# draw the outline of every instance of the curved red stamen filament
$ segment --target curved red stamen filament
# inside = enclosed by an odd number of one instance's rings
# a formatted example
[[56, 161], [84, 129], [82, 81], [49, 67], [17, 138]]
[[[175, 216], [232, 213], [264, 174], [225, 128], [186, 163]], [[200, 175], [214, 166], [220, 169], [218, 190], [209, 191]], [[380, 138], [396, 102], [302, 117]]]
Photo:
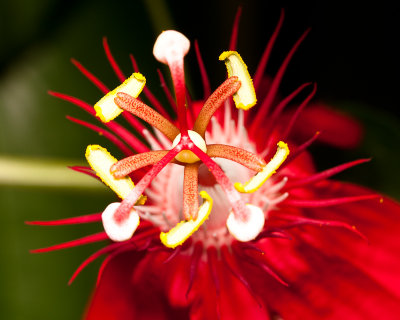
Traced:
[[253, 135], [257, 128], [259, 128], [260, 124], [267, 115], [272, 104], [275, 98], [277, 93], [284, 74], [290, 61], [298, 47], [308, 34], [311, 29], [307, 29], [301, 36], [294, 45], [285, 58], [280, 67], [272, 82], [268, 92], [255, 117], [251, 125], [250, 131]]
[[111, 66], [118, 78], [121, 83], [126, 79], [125, 75], [124, 75], [114, 58], [109, 47], [106, 36], [103, 39], [103, 45], [106, 55], [107, 58]]
[[320, 132], [316, 132], [312, 137], [302, 144], [295, 149], [293, 153], [292, 151], [288, 156], [284, 163], [283, 163], [279, 169], [280, 170], [281, 170], [285, 167], [291, 162], [295, 159], [307, 149], [312, 143], [316, 141], [320, 134]]
[[[171, 121], [172, 121], [171, 117], [169, 115], [158, 99], [157, 99], [147, 86], [144, 86], [143, 91], [143, 92], [148, 100], [149, 100], [150, 104], [154, 106], [157, 111], [166, 118]], [[135, 72], [139, 72], [139, 69], [136, 61], [133, 55], [129, 54], [133, 68]]]
[[208, 75], [202, 58], [197, 40], [194, 41], [195, 51], [200, 71], [201, 78], [203, 87], [203, 99], [205, 100], [210, 96], [211, 92], [211, 88]]
[[72, 58], [71, 57], [71, 61], [85, 77], [97, 87], [103, 94], [107, 94], [110, 90], [109, 91], [108, 87], [89, 71], [79, 62], [76, 60]]
[[367, 242], [366, 236], [364, 235], [353, 226], [341, 221], [327, 220], [321, 220], [302, 217], [285, 214], [280, 214], [277, 218], [291, 221], [290, 223], [285, 225], [281, 226], [282, 229], [289, 229], [297, 227], [302, 226], [308, 225], [321, 227], [322, 226], [331, 227], [335, 227], [344, 228], [354, 233], [360, 237]]
[[74, 171], [82, 173], [90, 176], [97, 179], [97, 180], [101, 181], [101, 180], [92, 169], [91, 167], [83, 166], [68, 166], [68, 168], [74, 170]]
[[189, 294], [193, 285], [196, 273], [198, 268], [199, 262], [204, 250], [203, 246], [201, 242], [196, 242], [194, 245], [193, 252], [191, 258], [191, 263], [189, 269], [189, 282], [188, 287], [186, 292], [186, 296], [187, 298]]
[[[122, 138], [122, 140], [126, 142], [133, 149], [138, 152], [145, 152], [149, 151], [149, 148], [133, 135], [126, 129], [114, 121], [110, 121], [104, 124], [106, 126], [112, 131]], [[49, 94], [63, 100], [73, 104], [81, 108], [100, 121], [100, 119], [96, 117], [96, 113], [93, 107], [89, 104], [77, 98], [64, 94], [52, 91], [48, 91]]]
[[95, 252], [82, 262], [72, 275], [68, 283], [70, 285], [86, 266], [87, 266], [92, 262], [101, 256], [110, 252], [124, 245], [127, 245], [124, 243], [113, 243]]
[[371, 195], [352, 196], [348, 197], [344, 197], [325, 199], [310, 200], [296, 199], [291, 199], [289, 198], [283, 201], [283, 203], [294, 207], [305, 208], [312, 208], [323, 207], [334, 206], [344, 204], [361, 201], [370, 200], [374, 199], [381, 198], [381, 196], [376, 194], [369, 194]]
[[157, 71], [159, 78], [161, 86], [169, 103], [172, 108], [176, 111], [176, 103], [173, 98], [172, 94], [167, 85], [164, 77], [162, 73], [158, 68]]
[[246, 262], [259, 268], [268, 274], [280, 283], [285, 286], [288, 286], [288, 283], [281, 278], [271, 267], [267, 265], [268, 262], [264, 259], [264, 255], [257, 254], [257, 256], [244, 252], [246, 251], [240, 250], [240, 245], [236, 243], [236, 244], [233, 245], [233, 251], [239, 258], [240, 259]]
[[295, 122], [302, 111], [308, 104], [310, 100], [314, 97], [315, 93], [316, 93], [317, 87], [316, 83], [314, 83], [312, 92], [308, 95], [300, 105], [296, 109], [296, 110], [292, 116], [282, 136], [282, 140], [286, 140], [291, 131], [292, 128]]
[[260, 60], [255, 73], [253, 83], [256, 91], [257, 91], [265, 71], [271, 52], [275, 42], [278, 36], [283, 23], [284, 17], [284, 10], [282, 9], [281, 11], [279, 20], [269, 40]]
[[264, 124], [262, 126], [268, 129], [264, 135], [266, 137], [265, 139], [267, 142], [269, 138], [271, 133], [275, 127], [278, 122], [279, 124], [278, 119], [284, 109], [302, 90], [313, 83], [309, 82], [301, 85], [295, 90], [281, 101], [276, 107]]
[[105, 240], [109, 239], [108, 235], [104, 232], [100, 232], [100, 233], [95, 234], [84, 237], [70, 241], [55, 245], [49, 247], [31, 250], [31, 253], [39, 253], [52, 251], [64, 249], [88, 244]]
[[102, 220], [101, 215], [101, 213], [97, 213], [95, 214], [91, 214], [82, 216], [74, 217], [63, 219], [47, 221], [29, 221], [25, 222], [26, 224], [31, 225], [50, 226], [67, 225], [80, 224], [98, 222]]
[[67, 119], [78, 124], [86, 127], [94, 131], [103, 136], [113, 143], [127, 156], [129, 156], [133, 154], [132, 150], [125, 145], [120, 139], [110, 132], [104, 129], [89, 123], [82, 120], [78, 119], [68, 116], [66, 116]]
[[241, 273], [240, 269], [238, 266], [236, 261], [233, 256], [229, 251], [227, 246], [225, 244], [221, 249], [222, 260], [225, 264], [227, 268], [232, 274], [235, 277], [243, 284], [252, 296], [259, 306], [261, 306], [261, 303], [258, 298], [256, 294], [246, 279]]
[[217, 249], [214, 247], [211, 247], [207, 248], [207, 253], [209, 269], [211, 274], [212, 279], [214, 283], [217, 295], [217, 298], [220, 294], [220, 285], [219, 278], [217, 270], [217, 263], [218, 265], [217, 258]]
[[292, 181], [290, 181], [284, 186], [283, 190], [287, 190], [299, 187], [302, 187], [306, 185], [313, 184], [322, 180], [328, 179], [328, 178], [341, 172], [347, 169], [366, 162], [368, 162], [372, 159], [360, 159], [354, 161], [342, 164], [315, 174], [305, 178]]
[[242, 8], [239, 6], [235, 16], [234, 22], [233, 24], [231, 36], [229, 46], [229, 50], [231, 51], [235, 51], [237, 46], [237, 41], [239, 28], [240, 18], [242, 12]]

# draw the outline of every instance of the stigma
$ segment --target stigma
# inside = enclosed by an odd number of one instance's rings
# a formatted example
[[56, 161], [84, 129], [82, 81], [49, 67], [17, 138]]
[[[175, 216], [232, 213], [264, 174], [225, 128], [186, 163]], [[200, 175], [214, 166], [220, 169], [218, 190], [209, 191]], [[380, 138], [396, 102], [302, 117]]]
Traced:
[[[97, 116], [104, 122], [109, 122], [124, 112], [140, 118], [154, 128], [153, 133], [144, 128], [142, 132], [150, 147], [148, 151], [129, 156], [118, 161], [104, 148], [96, 145], [87, 147], [86, 157], [91, 167], [104, 183], [121, 197], [121, 202], [111, 203], [103, 212], [102, 219], [105, 232], [111, 240], [120, 242], [131, 239], [143, 218], [160, 228], [160, 242], [167, 247], [175, 248], [191, 237], [207, 243], [211, 237], [222, 245], [236, 240], [242, 242], [252, 241], [262, 232], [267, 218], [265, 210], [270, 201], [257, 190], [263, 189], [267, 181], [283, 163], [289, 153], [288, 145], [280, 140], [275, 156], [267, 164], [248, 139], [242, 120], [245, 112], [257, 103], [253, 83], [243, 59], [236, 51], [223, 52], [219, 59], [225, 62], [228, 76], [203, 104], [195, 119], [189, 120], [194, 114], [186, 98], [186, 89], [184, 73], [184, 59], [190, 48], [190, 42], [182, 33], [172, 30], [162, 32], [154, 44], [153, 54], [158, 61], [167, 65], [170, 71], [174, 90], [177, 119], [173, 120], [153, 109], [140, 100], [139, 96], [145, 85], [145, 77], [136, 72], [121, 85], [108, 93], [95, 105]], [[231, 98], [239, 111], [235, 129], [231, 113]], [[225, 108], [223, 126], [213, 116], [220, 108]], [[136, 174], [139, 178], [136, 184], [130, 178]]]

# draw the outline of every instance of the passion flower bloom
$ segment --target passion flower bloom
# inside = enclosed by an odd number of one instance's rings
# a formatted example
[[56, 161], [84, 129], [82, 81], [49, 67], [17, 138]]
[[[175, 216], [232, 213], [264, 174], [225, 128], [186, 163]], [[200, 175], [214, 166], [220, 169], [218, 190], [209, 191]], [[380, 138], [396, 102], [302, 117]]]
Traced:
[[[286, 97], [278, 98], [279, 86], [289, 62], [308, 31], [299, 38], [266, 88], [263, 84], [263, 77], [269, 56], [283, 22], [283, 13], [268, 43], [252, 81], [246, 66], [236, 49], [239, 13], [236, 17], [229, 49], [219, 57], [227, 66], [227, 78], [212, 92], [196, 41], [195, 48], [204, 86], [205, 99], [195, 102], [189, 95], [185, 84], [184, 59], [190, 48], [190, 42], [183, 34], [171, 30], [163, 32], [156, 41], [153, 52], [156, 59], [168, 66], [171, 74], [175, 98], [166, 86], [163, 75], [159, 72], [166, 95], [177, 116], [172, 116], [147, 87], [132, 55], [134, 73], [127, 79], [112, 56], [106, 39], [104, 43], [106, 55], [122, 84], [112, 91], [77, 61], [72, 61], [82, 73], [103, 92], [104, 96], [93, 106], [79, 99], [56, 92], [50, 94], [79, 106], [103, 123], [104, 128], [73, 118], [69, 119], [98, 132], [117, 146], [126, 157], [118, 160], [101, 145], [89, 145], [85, 153], [91, 167], [71, 167], [76, 170], [100, 179], [121, 198], [121, 202], [112, 203], [100, 213], [54, 221], [36, 221], [31, 224], [54, 225], [85, 223], [100, 223], [104, 231], [86, 237], [34, 251], [45, 252], [106, 240], [105, 246], [87, 258], [74, 273], [70, 282], [92, 261], [105, 256], [99, 272], [97, 285], [85, 315], [86, 319], [268, 319], [276, 317], [287, 319], [396, 319], [399, 313], [400, 279], [397, 269], [400, 245], [397, 239], [400, 208], [396, 203], [364, 188], [332, 180], [332, 175], [369, 160], [363, 159], [353, 161], [316, 173], [307, 147], [318, 138], [318, 131], [300, 144], [292, 131], [302, 126], [295, 121], [316, 93], [316, 84], [310, 83], [302, 84]], [[138, 138], [114, 119], [123, 116], [142, 139]], [[289, 112], [283, 110], [290, 104], [297, 106]], [[345, 128], [356, 132], [351, 123]], [[154, 129], [149, 130], [142, 120]]]

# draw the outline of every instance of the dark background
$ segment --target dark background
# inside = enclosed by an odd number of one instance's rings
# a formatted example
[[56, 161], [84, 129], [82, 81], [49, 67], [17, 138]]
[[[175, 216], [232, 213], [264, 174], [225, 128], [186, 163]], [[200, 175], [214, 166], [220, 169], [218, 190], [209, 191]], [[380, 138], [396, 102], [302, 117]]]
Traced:
[[[79, 74], [68, 60], [74, 56], [112, 88], [118, 83], [109, 67], [102, 50], [101, 37], [107, 36], [114, 54], [127, 74], [131, 71], [128, 53], [134, 53], [152, 91], [161, 94], [155, 69], [161, 66], [152, 57], [153, 43], [160, 30], [174, 28], [198, 40], [214, 89], [225, 77], [225, 68], [218, 60], [219, 54], [228, 47], [230, 32], [237, 7], [242, 4], [243, 10], [240, 28], [238, 49], [252, 71], [279, 17], [280, 9], [285, 8], [286, 16], [283, 28], [272, 56], [268, 72], [273, 74], [289, 48], [306, 28], [311, 27], [312, 31], [296, 54], [283, 81], [282, 92], [289, 92], [303, 82], [315, 81], [319, 84], [316, 98], [358, 118], [366, 128], [366, 136], [361, 146], [354, 150], [340, 151], [318, 145], [313, 148], [318, 168], [324, 168], [361, 157], [373, 157], [373, 162], [340, 175], [341, 179], [362, 183], [400, 199], [398, 162], [400, 135], [398, 104], [398, 62], [399, 52], [397, 48], [399, 25], [396, 11], [388, 1], [359, 5], [350, 1], [177, 1], [66, 1], [42, 0], [33, 2], [28, 0], [4, 1], [0, 1], [0, 157], [60, 160], [71, 165], [83, 162], [83, 152], [89, 143], [106, 144], [103, 138], [66, 120], [66, 114], [85, 119], [90, 119], [80, 110], [45, 94], [50, 89], [73, 95], [92, 103], [99, 99], [99, 92]], [[99, 264], [92, 264], [70, 288], [66, 283], [78, 264], [96, 249], [96, 245], [39, 255], [29, 254], [29, 250], [80, 237], [99, 230], [99, 226], [82, 226], [43, 228], [23, 225], [25, 220], [59, 218], [96, 212], [115, 198], [102, 187], [35, 187], [0, 181], [0, 319], [77, 319], [82, 312], [95, 280]], [[197, 66], [192, 52], [187, 58], [190, 89], [195, 96], [201, 96]]]

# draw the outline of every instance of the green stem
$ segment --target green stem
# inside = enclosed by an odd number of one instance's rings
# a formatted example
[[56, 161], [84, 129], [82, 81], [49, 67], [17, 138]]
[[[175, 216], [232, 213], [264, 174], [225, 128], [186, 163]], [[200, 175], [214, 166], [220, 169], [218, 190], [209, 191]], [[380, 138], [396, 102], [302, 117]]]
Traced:
[[100, 188], [104, 185], [98, 181], [84, 174], [77, 173], [66, 166], [77, 163], [73, 161], [40, 159], [19, 158], [0, 156], [0, 185], [17, 186], [51, 187], [89, 189]]

